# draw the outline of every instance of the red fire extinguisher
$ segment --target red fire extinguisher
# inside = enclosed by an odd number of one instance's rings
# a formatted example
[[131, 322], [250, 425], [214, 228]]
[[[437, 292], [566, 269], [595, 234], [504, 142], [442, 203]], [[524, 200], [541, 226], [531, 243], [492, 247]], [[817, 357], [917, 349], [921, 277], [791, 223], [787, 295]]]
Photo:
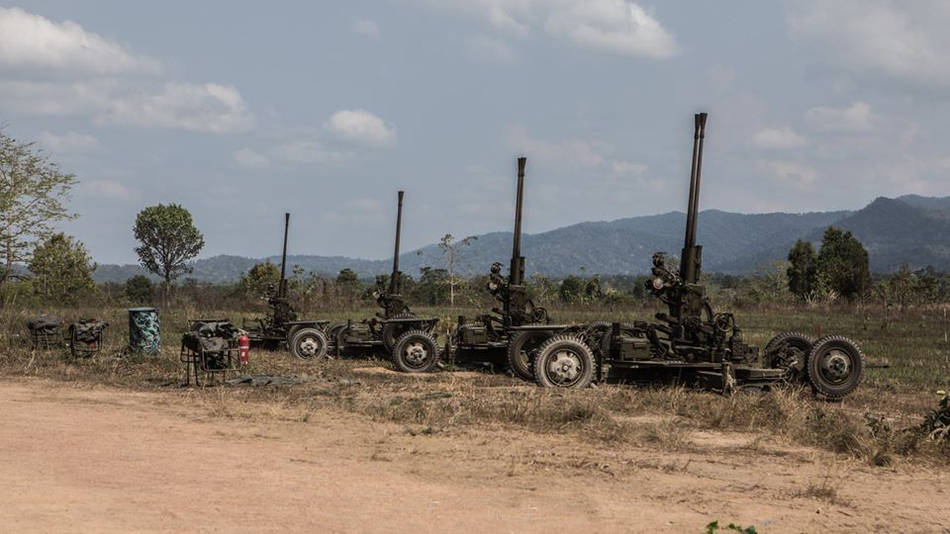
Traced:
[[239, 357], [241, 366], [247, 365], [249, 361], [250, 341], [249, 337], [243, 334], [238, 337]]

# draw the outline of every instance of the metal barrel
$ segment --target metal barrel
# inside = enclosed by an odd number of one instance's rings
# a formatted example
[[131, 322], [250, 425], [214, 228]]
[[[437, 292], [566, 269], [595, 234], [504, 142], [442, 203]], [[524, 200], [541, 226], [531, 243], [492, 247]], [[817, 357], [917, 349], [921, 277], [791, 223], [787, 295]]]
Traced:
[[705, 126], [707, 118], [707, 113], [699, 113], [694, 115], [694, 139], [691, 165], [689, 194], [684, 244], [681, 260], [680, 273], [685, 282], [695, 282], [698, 277], [697, 266], [699, 252], [696, 248], [696, 240], [701, 173]]
[[514, 285], [519, 285], [523, 282], [524, 270], [524, 262], [521, 253], [522, 221], [524, 180], [526, 161], [526, 157], [518, 157], [517, 162], [518, 166], [515, 213], [512, 256], [509, 272], [509, 282]]
[[281, 262], [280, 280], [278, 289], [279, 297], [286, 297], [286, 262], [288, 238], [290, 213], [285, 213], [285, 226], [282, 251]]
[[395, 242], [393, 264], [390, 287], [390, 292], [398, 295], [400, 286], [399, 275], [399, 261], [400, 247], [401, 225], [404, 191], [400, 190], [398, 196]]

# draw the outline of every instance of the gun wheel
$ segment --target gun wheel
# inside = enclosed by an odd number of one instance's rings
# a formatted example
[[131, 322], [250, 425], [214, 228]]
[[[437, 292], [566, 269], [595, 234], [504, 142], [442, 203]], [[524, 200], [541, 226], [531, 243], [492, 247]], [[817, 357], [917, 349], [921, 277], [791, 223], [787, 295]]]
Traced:
[[798, 332], [782, 332], [769, 341], [763, 351], [765, 366], [775, 369], [782, 369], [787, 372], [789, 381], [801, 383], [807, 381], [806, 364], [807, 358], [815, 343], [814, 338]]
[[510, 340], [507, 353], [508, 362], [511, 369], [516, 376], [525, 380], [533, 380], [534, 378], [530, 363], [533, 353], [543, 342], [550, 334], [549, 332], [529, 331], [522, 331], [516, 333]]
[[294, 334], [290, 346], [291, 353], [297, 358], [303, 360], [309, 360], [327, 357], [328, 345], [326, 336], [320, 329], [312, 327], [299, 328]]
[[854, 391], [863, 379], [865, 364], [865, 358], [859, 347], [851, 340], [842, 336], [830, 335], [817, 340], [808, 356], [806, 363], [807, 374], [810, 382], [815, 392], [834, 400], [840, 399]]
[[392, 361], [395, 368], [399, 371], [409, 373], [429, 372], [437, 364], [439, 357], [437, 342], [431, 334], [422, 330], [410, 330], [402, 335], [395, 343], [392, 353]]
[[594, 359], [590, 348], [578, 338], [570, 335], [557, 335], [544, 342], [539, 349], [533, 365], [534, 377], [537, 384], [542, 387], [577, 388], [584, 388], [589, 386], [593, 377]]
[[[382, 332], [382, 340], [384, 345], [387, 350], [391, 351], [399, 338], [405, 333], [412, 328], [412, 324], [388, 322], [383, 325]], [[408, 312], [402, 312], [392, 317], [392, 319], [405, 319], [414, 318], [415, 314]]]

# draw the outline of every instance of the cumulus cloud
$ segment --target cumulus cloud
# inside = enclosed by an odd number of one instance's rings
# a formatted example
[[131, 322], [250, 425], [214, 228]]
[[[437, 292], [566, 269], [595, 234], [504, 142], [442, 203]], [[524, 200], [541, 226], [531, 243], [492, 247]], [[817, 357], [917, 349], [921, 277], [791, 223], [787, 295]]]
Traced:
[[70, 131], [64, 134], [57, 134], [45, 131], [38, 136], [38, 143], [51, 152], [59, 154], [70, 153], [83, 153], [95, 151], [101, 148], [101, 144], [95, 136]]
[[0, 7], [0, 66], [27, 69], [46, 69], [100, 73], [158, 73], [162, 68], [157, 60], [134, 53], [121, 45], [84, 29], [73, 21], [55, 22], [41, 16], [29, 13], [18, 7], [6, 8]]
[[753, 146], [764, 149], [788, 149], [800, 147], [806, 145], [806, 139], [787, 126], [780, 128], [767, 128], [760, 130], [753, 135], [752, 142]]
[[0, 81], [0, 96], [5, 108], [16, 112], [49, 115], [67, 115], [90, 116], [96, 123], [159, 127], [217, 133], [246, 130], [254, 122], [240, 94], [234, 87], [210, 83], [198, 84], [179, 82], [167, 82], [158, 87], [130, 86], [118, 80], [96, 80], [66, 83], [25, 81]]
[[675, 55], [678, 47], [674, 36], [664, 28], [657, 19], [638, 4], [627, 0], [590, 0], [583, 2], [568, 0], [549, 0], [545, 1], [517, 0], [420, 0], [423, 4], [435, 8], [450, 9], [481, 18], [498, 30], [508, 35], [523, 36], [535, 32], [542, 32], [556, 39], [562, 39], [581, 47], [638, 57], [661, 59]]
[[368, 19], [358, 19], [353, 23], [352, 30], [358, 35], [375, 39], [379, 38], [381, 34], [378, 26], [376, 22]]
[[916, 2], [904, 2], [892, 0], [837, 0], [833, 2], [812, 0], [792, 4], [789, 19], [789, 31], [794, 41], [820, 52], [816, 57], [843, 71], [859, 75], [881, 76], [905, 83], [928, 87], [950, 87], [950, 64], [945, 59], [945, 52], [950, 46], [950, 35], [945, 31], [950, 19], [950, 6], [941, 0], [923, 0]]
[[845, 108], [838, 108], [821, 106], [809, 109], [805, 114], [805, 121], [812, 127], [818, 130], [833, 132], [859, 132], [871, 130], [873, 123], [873, 116], [869, 105], [861, 101], [857, 101]]
[[324, 125], [325, 129], [340, 139], [345, 141], [367, 146], [380, 147], [390, 146], [396, 143], [396, 129], [394, 125], [388, 124], [381, 118], [365, 110], [358, 109], [356, 110], [341, 110], [333, 114]]

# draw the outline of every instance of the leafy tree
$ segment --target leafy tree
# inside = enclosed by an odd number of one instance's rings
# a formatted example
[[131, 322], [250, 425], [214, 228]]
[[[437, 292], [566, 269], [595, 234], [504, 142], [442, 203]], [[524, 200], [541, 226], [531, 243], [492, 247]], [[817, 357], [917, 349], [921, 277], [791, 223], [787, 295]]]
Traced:
[[454, 307], [455, 293], [455, 289], [459, 281], [455, 271], [456, 264], [462, 249], [470, 245], [473, 241], [477, 239], [477, 236], [470, 236], [456, 242], [454, 236], [447, 234], [439, 241], [439, 246], [442, 250], [445, 257], [446, 267], [448, 275], [447, 283], [450, 289], [449, 295], [450, 305]]
[[150, 279], [143, 275], [137, 275], [127, 279], [124, 285], [124, 293], [127, 299], [132, 303], [143, 304], [151, 302], [154, 295], [154, 285]]
[[817, 257], [811, 243], [799, 239], [792, 248], [788, 255], [789, 266], [787, 272], [789, 290], [804, 301], [815, 288], [817, 276]]
[[561, 301], [567, 303], [577, 302], [583, 299], [584, 294], [586, 287], [586, 282], [577, 276], [571, 275], [564, 279], [561, 283], [558, 289], [558, 294]]
[[359, 282], [356, 272], [349, 268], [343, 268], [337, 275], [335, 282], [339, 287], [354, 289], [358, 286]]
[[422, 267], [420, 270], [420, 278], [414, 289], [415, 300], [431, 305], [439, 304], [445, 302], [448, 286], [448, 279], [449, 277], [447, 269], [434, 269], [430, 267]]
[[871, 284], [868, 255], [862, 244], [852, 234], [830, 226], [824, 233], [822, 244], [818, 256], [817, 270], [826, 277], [830, 287], [840, 295], [850, 299], [862, 296], [866, 293]]
[[21, 142], [0, 132], [0, 263], [0, 287], [11, 278], [17, 278], [17, 264], [29, 263], [33, 252], [39, 243], [53, 236], [53, 227], [56, 222], [76, 217], [67, 210], [65, 203], [72, 188], [77, 182], [74, 175], [63, 172], [31, 143]]
[[271, 290], [279, 284], [280, 276], [279, 268], [274, 264], [269, 261], [256, 264], [243, 275], [240, 280], [239, 285], [241, 291], [246, 297], [255, 299], [267, 296]]
[[193, 224], [192, 216], [188, 210], [177, 204], [159, 205], [144, 208], [137, 216], [134, 228], [135, 237], [142, 243], [135, 250], [143, 266], [151, 272], [163, 278], [166, 299], [172, 282], [181, 275], [193, 271], [186, 263], [195, 257], [204, 246], [204, 240], [202, 235]]
[[96, 267], [83, 244], [62, 233], [58, 233], [51, 236], [37, 247], [33, 253], [29, 268], [34, 276], [33, 286], [36, 293], [47, 301], [61, 303], [76, 303], [94, 293], [97, 289], [91, 276]]

